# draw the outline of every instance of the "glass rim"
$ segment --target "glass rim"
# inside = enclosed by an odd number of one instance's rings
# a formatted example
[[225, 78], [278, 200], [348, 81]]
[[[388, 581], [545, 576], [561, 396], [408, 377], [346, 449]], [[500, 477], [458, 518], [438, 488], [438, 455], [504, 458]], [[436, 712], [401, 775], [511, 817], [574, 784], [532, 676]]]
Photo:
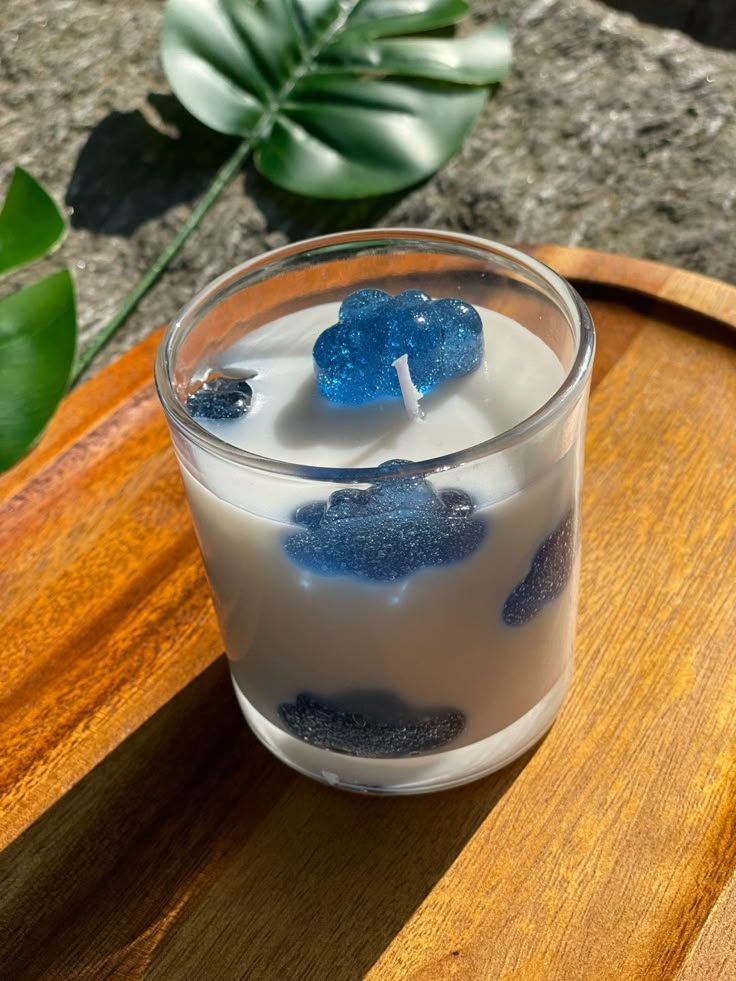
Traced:
[[[187, 439], [218, 458], [245, 468], [305, 479], [335, 483], [375, 483], [399, 475], [412, 476], [443, 472], [508, 449], [532, 437], [572, 409], [583, 393], [591, 371], [595, 346], [595, 332], [590, 314], [584, 302], [572, 285], [548, 266], [516, 248], [476, 236], [446, 231], [411, 228], [379, 228], [343, 232], [309, 238], [260, 254], [231, 268], [202, 288], [178, 313], [167, 327], [157, 350], [154, 367], [155, 387], [168, 421]], [[500, 257], [545, 281], [563, 303], [568, 316], [578, 326], [579, 336], [575, 358], [562, 383], [548, 401], [516, 425], [495, 436], [451, 453], [423, 460], [407, 462], [400, 471], [392, 470], [389, 475], [380, 466], [337, 468], [299, 464], [260, 455], [232, 445], [212, 434], [189, 415], [177, 396], [172, 379], [172, 360], [179, 337], [197, 324], [194, 318], [202, 305], [211, 306], [218, 294], [249, 274], [285, 258], [310, 251], [331, 249], [341, 245], [367, 246], [392, 239], [398, 242], [420, 241], [424, 244], [464, 245], [486, 254], [489, 259]]]

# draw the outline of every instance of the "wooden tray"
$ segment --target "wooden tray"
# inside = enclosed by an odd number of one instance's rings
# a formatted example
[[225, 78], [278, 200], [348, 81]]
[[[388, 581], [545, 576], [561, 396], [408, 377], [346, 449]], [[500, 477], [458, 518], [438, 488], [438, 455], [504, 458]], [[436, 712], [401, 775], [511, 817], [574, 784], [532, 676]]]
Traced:
[[2, 479], [2, 699], [0, 751], [0, 975], [19, 979], [312, 979], [316, 981], [422, 979], [698, 979], [736, 977], [736, 810], [733, 789], [736, 731], [735, 627], [736, 379], [736, 288], [643, 261], [556, 247], [530, 249], [577, 284], [592, 308], [600, 338], [589, 419], [584, 507], [584, 553], [576, 680], [559, 720], [537, 750], [482, 782], [439, 795], [409, 799], [367, 799], [331, 791], [296, 775], [269, 757], [246, 728], [234, 703], [178, 476], [150, 378], [155, 335], [70, 396], [35, 452]]

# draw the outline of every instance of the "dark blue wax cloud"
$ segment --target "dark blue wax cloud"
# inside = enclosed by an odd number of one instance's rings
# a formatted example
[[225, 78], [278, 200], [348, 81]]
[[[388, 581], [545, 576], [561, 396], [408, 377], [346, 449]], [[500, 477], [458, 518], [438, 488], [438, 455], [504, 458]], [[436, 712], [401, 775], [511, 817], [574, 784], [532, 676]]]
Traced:
[[278, 709], [281, 720], [293, 735], [315, 747], [349, 755], [379, 758], [400, 758], [434, 751], [455, 739], [464, 729], [465, 717], [459, 710], [448, 708], [431, 708], [414, 711], [400, 698], [390, 693], [371, 690], [354, 692], [338, 698], [325, 698], [309, 693], [299, 693], [293, 703], [282, 703]]
[[394, 297], [380, 290], [364, 289], [351, 294], [341, 305], [338, 322], [321, 333], [313, 348], [316, 384], [320, 392], [329, 400], [339, 405], [360, 405], [385, 397], [402, 397], [394, 361], [404, 355], [408, 355], [408, 367], [415, 386], [423, 395], [448, 379], [468, 374], [480, 364], [483, 354], [482, 322], [475, 308], [457, 298], [433, 299], [419, 290], [408, 290]]
[[253, 395], [252, 387], [246, 379], [221, 376], [206, 380], [198, 389], [187, 395], [186, 408], [194, 418], [206, 418], [215, 420], [232, 419], [242, 416], [250, 407]]
[[[287, 554], [295, 563], [311, 572], [327, 576], [346, 575], [381, 582], [401, 580], [422, 568], [449, 564], [467, 557], [479, 547], [485, 535], [485, 523], [474, 515], [474, 505], [469, 495], [457, 490], [443, 490], [436, 494], [427, 479], [420, 477], [398, 477], [373, 485], [367, 490], [346, 488], [334, 492], [326, 502], [309, 503], [297, 509], [293, 521], [304, 528], [286, 538], [284, 545]], [[381, 465], [389, 472], [399, 468], [407, 461], [389, 461]]]
[[520, 626], [529, 622], [540, 610], [563, 592], [569, 580], [573, 565], [575, 552], [575, 513], [571, 509], [562, 521], [537, 549], [528, 574], [514, 589], [505, 602], [502, 615], [505, 623], [510, 626]]

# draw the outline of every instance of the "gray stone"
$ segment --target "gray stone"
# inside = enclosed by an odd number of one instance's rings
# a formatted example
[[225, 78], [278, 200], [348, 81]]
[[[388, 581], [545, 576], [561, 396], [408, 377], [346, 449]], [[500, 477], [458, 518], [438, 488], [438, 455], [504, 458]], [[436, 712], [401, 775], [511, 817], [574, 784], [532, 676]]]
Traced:
[[[733, 248], [736, 75], [733, 3], [636, 0], [481, 0], [473, 6], [477, 21], [505, 15], [514, 33], [515, 57], [512, 75], [497, 91], [460, 155], [425, 185], [404, 194], [357, 204], [308, 202], [272, 187], [250, 167], [232, 183], [160, 281], [94, 365], [98, 368], [168, 318], [205, 282], [241, 260], [290, 240], [331, 230], [372, 225], [413, 225], [455, 229], [510, 242], [558, 242], [653, 258], [736, 282], [736, 252]], [[4, 0], [0, 9], [0, 185], [4, 187], [16, 162], [30, 169], [70, 208], [73, 229], [61, 250], [46, 264], [72, 266], [77, 284], [82, 344], [104, 325], [122, 298], [174, 234], [234, 143], [193, 122], [170, 95], [157, 55], [161, 0], [128, 0], [115, 4], [99, 0]], [[668, 29], [679, 25], [695, 36]]]

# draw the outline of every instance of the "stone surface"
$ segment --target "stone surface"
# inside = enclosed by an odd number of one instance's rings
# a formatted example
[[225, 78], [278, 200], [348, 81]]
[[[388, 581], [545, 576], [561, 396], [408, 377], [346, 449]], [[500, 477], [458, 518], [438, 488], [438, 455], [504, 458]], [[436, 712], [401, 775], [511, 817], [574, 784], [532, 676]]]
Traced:
[[[372, 225], [419, 225], [462, 230], [510, 242], [551, 242], [587, 246], [649, 257], [736, 282], [734, 161], [736, 157], [736, 20], [729, 0], [674, 0], [666, 5], [649, 0], [479, 0], [473, 5], [477, 20], [505, 16], [514, 30], [515, 58], [512, 75], [494, 96], [461, 154], [428, 183], [405, 194], [358, 204], [308, 202], [273, 188], [250, 167], [228, 189], [166, 273], [94, 366], [101, 365], [171, 316], [200, 286], [238, 261], [284, 242], [329, 230]], [[4, 0], [0, 8], [0, 187], [5, 187], [15, 162], [32, 170], [72, 211], [73, 231], [50, 265], [70, 264], [76, 277], [83, 344], [104, 323], [127, 291], [168, 242], [234, 143], [191, 121], [169, 94], [157, 54], [161, 0], [128, 0], [114, 4], [101, 0]], [[694, 36], [669, 29], [677, 25]]]

